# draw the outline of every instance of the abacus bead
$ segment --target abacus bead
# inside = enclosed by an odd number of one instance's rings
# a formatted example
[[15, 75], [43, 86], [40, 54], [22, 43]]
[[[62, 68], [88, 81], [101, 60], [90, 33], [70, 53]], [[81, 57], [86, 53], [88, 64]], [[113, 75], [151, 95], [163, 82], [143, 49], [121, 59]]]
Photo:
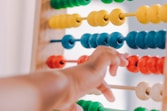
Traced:
[[149, 21], [147, 17], [149, 7], [145, 5], [146, 6], [143, 6], [139, 7], [137, 11], [136, 12], [136, 17], [140, 23], [145, 24], [149, 23]]
[[115, 2], [119, 2], [120, 3], [125, 1], [123, 0], [114, 0]]
[[166, 39], [166, 31], [165, 30], [161, 30], [157, 32], [154, 39], [155, 41], [154, 42], [156, 43], [157, 47], [161, 49], [165, 49]]
[[97, 45], [96, 41], [99, 35], [100, 34], [92, 34], [88, 41], [88, 42], [90, 46], [90, 47], [95, 48], [97, 47]]
[[151, 87], [150, 92], [150, 97], [155, 101], [160, 102], [162, 99], [162, 86], [163, 88], [162, 84], [158, 83], [156, 84], [155, 84]]
[[138, 107], [133, 110], [135, 111], [147, 111], [149, 110], [143, 107]]
[[146, 74], [150, 74], [150, 72], [146, 66], [147, 65], [147, 61], [148, 61], [150, 57], [148, 56], [144, 56], [140, 58], [138, 62], [138, 68], [141, 73]]
[[59, 9], [61, 8], [61, 4], [58, 4], [57, 1], [59, 0], [50, 0], [50, 4], [52, 8]]
[[118, 49], [122, 47], [124, 43], [124, 39], [122, 34], [118, 32], [113, 32], [108, 39], [108, 45], [114, 48]]
[[135, 42], [138, 47], [142, 49], [146, 49], [147, 47], [145, 43], [145, 37], [147, 34], [147, 32], [146, 31], [142, 31], [140, 32], [136, 35], [136, 39]]
[[101, 0], [102, 2], [108, 4], [113, 2], [113, 0]]
[[65, 35], [62, 39], [62, 46], [66, 49], [70, 49], [74, 47], [75, 45], [75, 41], [72, 35]]
[[56, 29], [57, 27], [57, 21], [58, 17], [57, 16], [53, 16], [49, 19], [48, 23], [49, 27], [53, 29]]
[[88, 61], [88, 56], [84, 55], [82, 56], [78, 59], [77, 64], [80, 64], [85, 62]]
[[110, 35], [107, 33], [101, 33], [97, 38], [96, 42], [98, 46], [101, 45], [108, 46], [108, 39]]
[[91, 14], [90, 12], [87, 18], [87, 21], [89, 25], [93, 26], [97, 26], [95, 20], [95, 16], [97, 12], [96, 11], [92, 11]]
[[133, 56], [129, 56], [127, 60], [128, 60], [128, 64], [127, 67], [128, 71], [135, 73], [139, 72], [138, 71], [138, 65], [137, 67], [138, 63], [139, 57], [135, 55], [131, 55]]
[[80, 3], [78, 4], [84, 5], [82, 6], [87, 5], [92, 1], [90, 0], [78, 0], [76, 1]]
[[161, 6], [159, 4], [155, 4], [155, 5], [150, 6], [150, 8], [149, 8], [147, 13], [147, 17], [149, 21], [156, 24], [161, 22], [159, 15], [159, 11]]
[[120, 13], [121, 14], [124, 12], [120, 9], [114, 9], [110, 14], [110, 18], [109, 18], [112, 24], [117, 25], [118, 25], [118, 26], [123, 24], [124, 23], [125, 23], [126, 18], [125, 17], [123, 18], [120, 17]]
[[150, 33], [149, 31], [145, 37], [145, 41], [144, 42], [148, 48], [154, 48], [152, 49], [156, 48], [156, 44], [154, 40], [155, 36], [157, 32], [153, 31], [150, 31]]
[[153, 110], [149, 110], [152, 111], [161, 111], [157, 109], [151, 109]]
[[126, 37], [126, 41], [127, 45], [131, 48], [135, 49], [139, 48], [136, 46], [135, 39], [136, 41], [136, 36], [138, 32], [134, 31], [133, 31], [129, 33], [128, 34]]
[[150, 57], [147, 62], [147, 65], [146, 66], [149, 71], [154, 74], [158, 74], [159, 72], [158, 68], [157, 67], [158, 57], [154, 56], [155, 57]]
[[145, 82], [141, 82], [136, 86], [135, 91], [137, 97], [142, 100], [146, 100], [149, 99], [149, 91], [148, 93], [149, 89], [149, 84]]
[[91, 48], [89, 44], [89, 39], [91, 36], [91, 34], [87, 33], [83, 35], [82, 34], [81, 41], [81, 45], [86, 48]]
[[104, 10], [101, 10], [97, 12], [95, 16], [95, 19], [94, 19], [96, 23], [96, 25], [101, 26], [106, 26], [109, 22], [109, 16], [108, 12]]
[[101, 103], [97, 102], [92, 102], [89, 106], [88, 111], [105, 111], [104, 108]]
[[163, 74], [164, 64], [165, 57], [161, 57], [163, 58], [159, 58], [157, 63], [157, 67], [160, 73]]
[[47, 62], [46, 62], [49, 68], [63, 68], [65, 66], [66, 62], [64, 61], [64, 57], [60, 55], [58, 56], [50, 56], [47, 60]]
[[78, 14], [74, 14], [70, 16], [70, 19], [68, 23], [70, 23], [70, 26], [73, 27], [77, 27], [81, 25], [82, 21], [82, 19], [80, 15]]
[[159, 11], [159, 14], [160, 18], [163, 22], [167, 22], [167, 4], [163, 4], [165, 5], [162, 5]]

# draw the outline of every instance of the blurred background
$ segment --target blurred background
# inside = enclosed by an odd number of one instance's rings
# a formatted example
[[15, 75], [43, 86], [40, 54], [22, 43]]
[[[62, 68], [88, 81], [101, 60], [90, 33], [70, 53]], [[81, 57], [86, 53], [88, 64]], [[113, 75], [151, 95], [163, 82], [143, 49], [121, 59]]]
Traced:
[[[33, 29], [35, 10], [35, 5], [36, 1], [32, 0], [0, 0], [0, 35], [1, 39], [0, 44], [0, 77], [6, 77], [16, 75], [26, 74], [30, 71], [31, 57], [32, 42], [33, 34]], [[90, 26], [84, 21], [80, 28], [72, 29], [67, 29], [65, 33], [74, 35], [75, 38], [80, 38], [82, 34], [87, 33], [100, 33], [104, 32], [111, 33], [117, 31], [121, 32], [125, 37], [128, 32], [133, 31], [141, 31], [146, 30], [146, 31], [166, 29], [167, 27], [166, 23], [154, 24], [149, 24], [145, 25], [138, 23], [135, 17], [128, 17], [125, 24], [119, 27], [114, 25], [110, 24], [104, 27], [99, 27], [95, 28]], [[137, 98], [134, 91], [117, 90], [113, 90], [116, 100], [114, 103], [107, 102], [103, 96], [88, 95], [82, 98], [84, 99], [101, 101], [105, 107], [120, 109], [126, 109], [127, 111], [131, 111], [135, 108], [139, 106], [147, 107], [149, 109], [156, 109], [154, 108], [160, 109], [161, 103], [156, 102], [150, 99], [146, 101], [142, 101]], [[160, 4], [164, 4], [166, 0], [135, 0], [131, 2], [124, 2], [120, 4], [116, 3], [108, 4], [104, 4], [99, 1], [101, 0], [92, 0], [91, 4], [85, 7], [68, 8], [67, 13], [78, 13], [85, 18], [91, 11], [104, 9], [110, 12], [113, 8], [120, 8], [124, 10], [124, 12], [135, 12], [139, 6], [145, 5]], [[152, 85], [158, 82], [163, 82], [163, 76], [147, 75], [143, 75], [139, 73], [135, 74], [130, 73], [124, 68], [120, 68], [116, 77], [110, 77], [108, 73], [105, 79], [110, 84], [136, 86], [140, 82], [144, 81]], [[139, 56], [148, 55], [153, 55], [164, 56], [166, 51], [158, 49], [151, 49], [143, 50], [139, 49], [135, 50], [128, 48], [126, 44], [119, 50], [122, 53], [128, 52], [131, 55], [141, 55]], [[74, 59], [79, 57], [84, 54], [90, 55], [94, 49], [85, 49], [78, 43], [72, 50], [65, 50], [64, 57], [70, 59]], [[65, 67], [69, 67], [74, 64], [69, 64]]]

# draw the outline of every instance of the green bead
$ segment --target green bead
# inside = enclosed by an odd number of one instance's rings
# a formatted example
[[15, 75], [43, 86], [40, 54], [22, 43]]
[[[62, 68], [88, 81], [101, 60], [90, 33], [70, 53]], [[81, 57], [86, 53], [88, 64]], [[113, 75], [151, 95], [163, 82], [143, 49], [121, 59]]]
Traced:
[[134, 109], [134, 111], [149, 111], [147, 109], [142, 107], [137, 107], [139, 108]]
[[90, 0], [78, 0], [78, 3], [81, 5], [87, 5], [92, 1]]
[[114, 0], [115, 2], [119, 2], [120, 3], [125, 1], [123, 0]]
[[62, 1], [60, 0], [51, 0], [50, 3], [51, 7], [55, 9], [60, 9], [61, 7], [62, 6], [58, 3]]
[[101, 0], [102, 2], [108, 4], [113, 2], [113, 0]]
[[153, 109], [150, 111], [159, 111], [161, 110]]

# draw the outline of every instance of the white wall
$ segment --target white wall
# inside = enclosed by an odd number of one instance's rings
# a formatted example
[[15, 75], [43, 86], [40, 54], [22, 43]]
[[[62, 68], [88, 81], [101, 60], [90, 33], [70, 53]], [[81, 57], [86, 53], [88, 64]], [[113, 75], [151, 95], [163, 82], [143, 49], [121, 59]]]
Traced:
[[0, 44], [0, 49], [1, 53], [0, 60], [0, 76], [5, 76], [14, 75], [20, 73], [27, 72], [29, 69], [30, 60], [32, 37], [33, 24], [34, 12], [34, 8], [35, 1], [33, 0], [0, 0], [0, 15], [1, 13], [0, 22], [0, 35], [1, 39]]

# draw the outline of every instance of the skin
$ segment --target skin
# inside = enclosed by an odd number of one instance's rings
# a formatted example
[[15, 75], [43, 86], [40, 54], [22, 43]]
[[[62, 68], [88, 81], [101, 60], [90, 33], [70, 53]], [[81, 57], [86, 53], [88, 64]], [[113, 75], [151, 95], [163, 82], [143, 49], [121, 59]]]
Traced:
[[7, 78], [0, 78], [0, 111], [53, 111], [53, 109], [60, 111], [83, 111], [82, 108], [75, 103], [78, 99], [88, 93], [93, 89], [97, 89], [105, 96], [107, 100], [112, 102], [115, 99], [109, 86], [104, 80], [106, 72], [108, 66], [111, 76], [115, 76], [119, 66], [127, 66], [127, 59], [126, 61], [127, 54], [121, 54], [112, 48], [101, 46], [96, 48], [96, 49], [89, 57], [88, 61], [79, 65], [72, 67], [58, 70], [41, 72], [33, 72], [27, 75]]

